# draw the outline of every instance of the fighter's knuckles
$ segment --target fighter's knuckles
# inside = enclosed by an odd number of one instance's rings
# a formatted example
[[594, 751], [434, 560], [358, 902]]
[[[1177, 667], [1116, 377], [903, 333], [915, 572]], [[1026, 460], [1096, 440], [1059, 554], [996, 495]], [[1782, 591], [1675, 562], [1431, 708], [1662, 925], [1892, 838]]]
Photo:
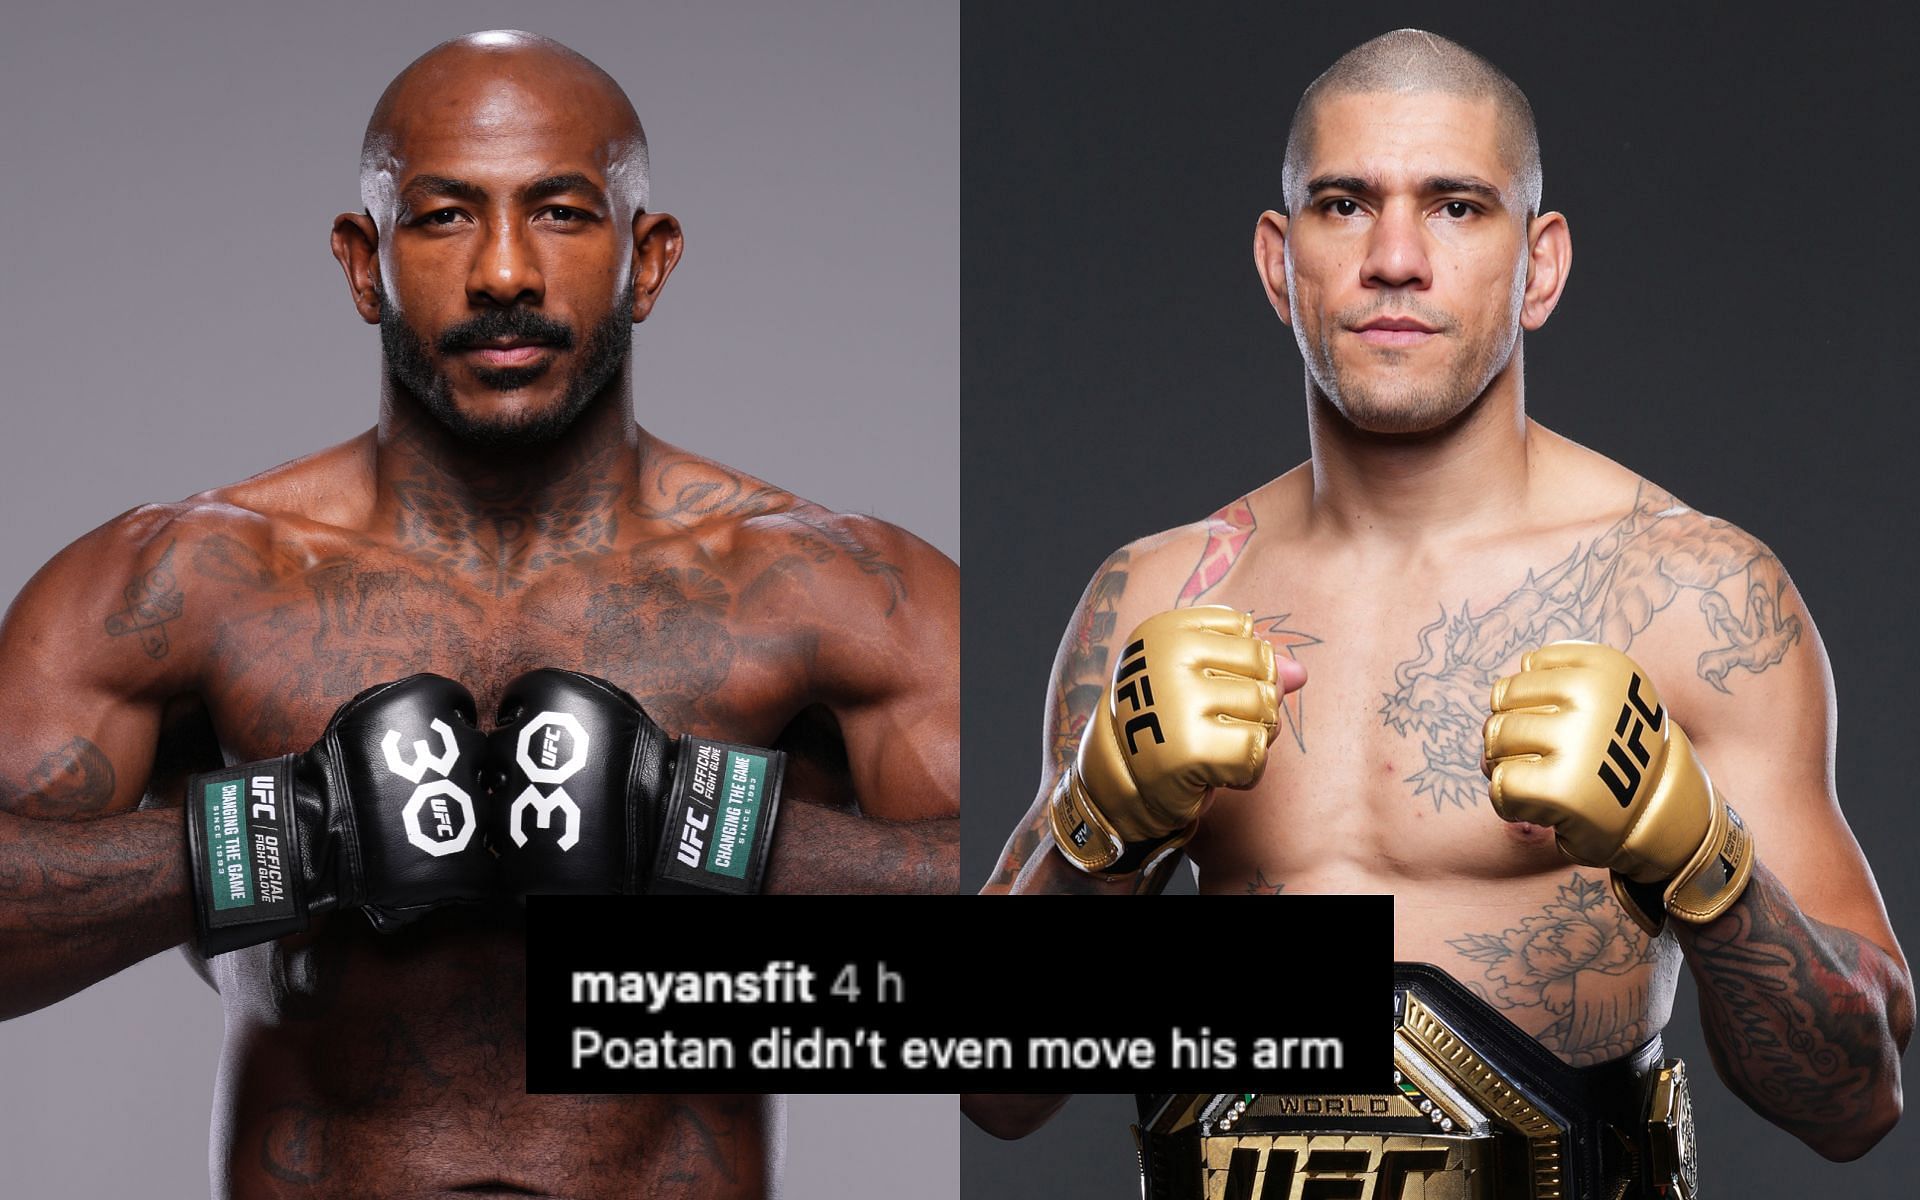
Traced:
[[1207, 691], [1209, 706], [1209, 716], [1230, 718], [1250, 723], [1265, 725], [1272, 723], [1277, 701], [1273, 686], [1265, 682], [1236, 677], [1214, 679]]
[[1163, 637], [1194, 633], [1208, 633], [1244, 636], [1251, 634], [1251, 619], [1249, 614], [1227, 606], [1207, 605], [1165, 611], [1149, 617], [1135, 627], [1128, 641], [1152, 640]]
[[1594, 651], [1608, 651], [1610, 648], [1594, 643], [1577, 640], [1562, 640], [1546, 644], [1523, 656], [1523, 671], [1557, 670], [1588, 665], [1594, 661]]

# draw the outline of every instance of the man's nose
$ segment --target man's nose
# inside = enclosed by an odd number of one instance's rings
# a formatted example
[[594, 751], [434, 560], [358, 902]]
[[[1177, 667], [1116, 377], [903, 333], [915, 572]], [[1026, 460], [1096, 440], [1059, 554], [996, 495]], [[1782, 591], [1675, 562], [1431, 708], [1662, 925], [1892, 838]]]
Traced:
[[509, 217], [502, 217], [493, 223], [486, 238], [476, 251], [467, 286], [469, 301], [478, 304], [490, 303], [502, 307], [541, 302], [545, 290], [536, 249], [524, 224]]
[[1408, 202], [1395, 202], [1387, 205], [1372, 224], [1365, 258], [1362, 265], [1363, 283], [1368, 286], [1425, 288], [1431, 284], [1431, 264], [1428, 253], [1426, 229], [1419, 206]]

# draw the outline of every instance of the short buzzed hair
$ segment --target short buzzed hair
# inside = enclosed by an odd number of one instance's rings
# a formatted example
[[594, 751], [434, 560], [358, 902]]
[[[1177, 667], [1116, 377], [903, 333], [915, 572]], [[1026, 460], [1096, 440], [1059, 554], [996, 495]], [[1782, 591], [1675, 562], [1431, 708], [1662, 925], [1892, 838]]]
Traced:
[[1493, 101], [1500, 126], [1500, 152], [1512, 170], [1514, 182], [1529, 217], [1540, 212], [1542, 173], [1537, 130], [1531, 106], [1524, 92], [1508, 76], [1479, 55], [1444, 37], [1416, 29], [1401, 29], [1381, 35], [1350, 50], [1308, 86], [1297, 105], [1288, 132], [1282, 184], [1289, 212], [1295, 207], [1296, 189], [1304, 186], [1316, 107], [1322, 98], [1333, 95], [1375, 92], [1398, 93], [1432, 92]]

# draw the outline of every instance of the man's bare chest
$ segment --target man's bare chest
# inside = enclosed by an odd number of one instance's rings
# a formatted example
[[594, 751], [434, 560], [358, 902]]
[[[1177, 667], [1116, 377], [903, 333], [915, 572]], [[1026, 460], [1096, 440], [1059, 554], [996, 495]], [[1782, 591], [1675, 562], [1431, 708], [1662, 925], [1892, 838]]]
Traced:
[[1280, 719], [1262, 779], [1252, 790], [1218, 793], [1191, 851], [1204, 872], [1273, 883], [1324, 874], [1335, 890], [1373, 890], [1380, 882], [1449, 877], [1500, 879], [1536, 874], [1558, 861], [1550, 834], [1508, 824], [1493, 814], [1480, 768], [1481, 730], [1493, 681], [1516, 668], [1520, 651], [1490, 648], [1478, 657], [1464, 653], [1470, 633], [1456, 627], [1454, 643], [1400, 606], [1361, 604], [1340, 611], [1303, 607], [1278, 619], [1255, 610], [1256, 626], [1281, 654], [1306, 666], [1307, 684], [1282, 698]]
[[1249, 792], [1220, 796], [1194, 848], [1195, 861], [1255, 881], [1278, 870], [1347, 863], [1346, 885], [1429, 878], [1506, 879], [1540, 874], [1558, 863], [1549, 832], [1503, 822], [1492, 811], [1480, 765], [1483, 725], [1494, 683], [1516, 671], [1525, 652], [1564, 638], [1606, 642], [1636, 655], [1657, 680], [1695, 675], [1713, 638], [1707, 621], [1722, 595], [1710, 587], [1672, 586], [1650, 604], [1648, 583], [1604, 541], [1555, 558], [1496, 553], [1475, 560], [1370, 573], [1302, 570], [1299, 556], [1288, 573], [1243, 569], [1203, 599], [1251, 611], [1257, 633], [1307, 669], [1306, 685], [1282, 698], [1280, 722], [1262, 781]]
[[[451, 568], [372, 543], [338, 548], [294, 565], [270, 563], [229, 538], [197, 547], [187, 566], [182, 622], [193, 622], [206, 649], [201, 696], [226, 753], [244, 759], [301, 748], [315, 739], [336, 707], [368, 686], [426, 670], [456, 679], [473, 691], [485, 724], [509, 680], [530, 669], [560, 667], [598, 675], [624, 688], [671, 732], [695, 731], [766, 744], [810, 701], [809, 656], [816, 639], [802, 627], [768, 620], [751, 596], [758, 580], [676, 545], [629, 548], [567, 563], [505, 596]], [[203, 612], [195, 612], [195, 575], [202, 586]]]

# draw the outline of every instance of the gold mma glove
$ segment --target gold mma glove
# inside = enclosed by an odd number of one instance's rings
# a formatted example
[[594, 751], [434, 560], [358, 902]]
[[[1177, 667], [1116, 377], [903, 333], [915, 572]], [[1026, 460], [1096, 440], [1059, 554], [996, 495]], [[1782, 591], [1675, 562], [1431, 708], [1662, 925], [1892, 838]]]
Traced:
[[1148, 868], [1183, 845], [1192, 835], [1202, 803], [1212, 787], [1249, 787], [1260, 778], [1278, 719], [1277, 675], [1272, 644], [1253, 635], [1250, 615], [1223, 606], [1204, 606], [1170, 611], [1150, 618], [1133, 631], [1098, 706], [1089, 718], [1074, 762], [1058, 784], [1049, 802], [1050, 828], [1063, 855], [1085, 872], [1121, 875]]
[[1630, 916], [1649, 934], [1658, 933], [1666, 914], [1691, 923], [1707, 923], [1725, 912], [1745, 889], [1753, 868], [1751, 835], [1714, 788], [1683, 730], [1666, 715], [1650, 682], [1632, 659], [1608, 646], [1571, 641], [1550, 644], [1523, 656], [1520, 673], [1496, 682], [1484, 731], [1483, 770], [1489, 777], [1491, 801], [1500, 818], [1554, 827], [1561, 851], [1574, 862], [1611, 869], [1614, 894]]

